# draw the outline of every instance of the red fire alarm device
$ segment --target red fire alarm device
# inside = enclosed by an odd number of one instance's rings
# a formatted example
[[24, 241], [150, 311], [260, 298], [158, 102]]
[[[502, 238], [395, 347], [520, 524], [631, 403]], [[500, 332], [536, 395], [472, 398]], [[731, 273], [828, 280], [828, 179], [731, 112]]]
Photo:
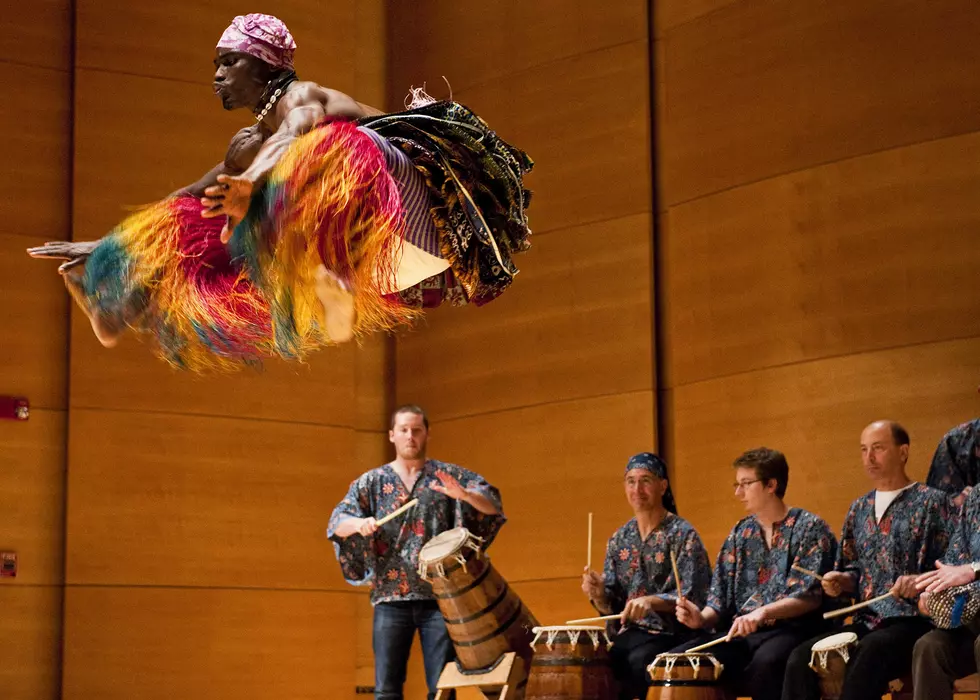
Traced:
[[0, 396], [0, 419], [17, 420], [27, 421], [29, 417], [29, 402], [27, 398], [22, 397], [4, 396]]
[[16, 577], [17, 571], [17, 557], [16, 553], [10, 552], [2, 552], [0, 555], [0, 577]]

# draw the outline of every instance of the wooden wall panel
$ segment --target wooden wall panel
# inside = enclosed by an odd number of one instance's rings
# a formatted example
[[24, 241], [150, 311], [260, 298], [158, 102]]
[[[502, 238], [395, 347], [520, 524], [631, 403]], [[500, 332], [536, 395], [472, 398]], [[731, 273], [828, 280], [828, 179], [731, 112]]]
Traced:
[[115, 699], [169, 700], [174, 697], [255, 700], [273, 697], [294, 698], [298, 700], [329, 700], [353, 696], [355, 652], [353, 637], [356, 594], [319, 592], [85, 587], [70, 587], [66, 593], [65, 700]]
[[209, 87], [191, 83], [81, 69], [76, 74], [75, 140], [75, 198], [73, 210], [75, 239], [93, 239], [103, 236], [134, 208], [162, 199], [180, 187], [193, 183], [224, 158], [230, 140], [238, 130], [253, 121], [247, 112], [225, 113]]
[[69, 451], [70, 461], [67, 580], [71, 583], [222, 586], [277, 588], [338, 589], [345, 585], [323, 534], [330, 513], [349, 485], [354, 444], [352, 430], [279, 422], [253, 421], [160, 414], [73, 409]]
[[[524, 183], [535, 193], [528, 212], [532, 230], [538, 233], [651, 211], [648, 47], [646, 41], [635, 41], [532, 68], [471, 89], [454, 91], [454, 98], [476, 110], [503, 139], [524, 150], [539, 164]], [[443, 96], [442, 89], [432, 92]]]
[[[0, 232], [0, 322], [4, 329], [0, 352], [0, 393], [24, 396], [30, 400], [32, 408], [65, 409], [67, 398], [68, 335], [67, 331], [68, 299], [66, 290], [55, 270], [55, 265], [32, 260], [25, 254], [25, 248], [44, 241]], [[64, 232], [53, 232], [55, 238]]]
[[399, 339], [399, 363], [412, 369], [399, 375], [398, 388], [403, 399], [423, 401], [434, 421], [555, 401], [649, 389], [653, 386], [651, 319], [651, 219], [646, 213], [538, 236], [531, 250], [517, 260], [522, 270], [508, 292], [486, 307], [446, 308], [430, 314], [418, 332], [402, 334]]
[[830, 356], [980, 334], [980, 275], [980, 248], [976, 244], [980, 221], [980, 134], [975, 133], [844, 161], [749, 185], [671, 208], [663, 233], [667, 386], [674, 386], [753, 369]]
[[653, 27], [655, 36], [660, 37], [666, 33], [688, 22], [695, 20], [732, 4], [739, 2], [741, 0], [659, 0], [651, 3], [653, 7]]
[[647, 1], [631, 0], [602, 5], [581, 0], [542, 0], [532, 3], [519, 0], [504, 0], [475, 6], [450, 0], [423, 2], [398, 0], [391, 4], [392, 21], [390, 27], [391, 55], [395, 58], [390, 67], [393, 106], [398, 106], [411, 85], [420, 86], [425, 80], [430, 91], [444, 89], [443, 75], [456, 92], [468, 90], [474, 86], [503, 79], [539, 66], [633, 41], [645, 41], [647, 34]]
[[[0, 45], [0, 62], [11, 62], [19, 65], [21, 72], [25, 66], [44, 67], [66, 72], [71, 69], [71, 0], [32, 0], [24, 3], [8, 3], [0, 17], [0, 35], [5, 39]], [[17, 82], [19, 95], [33, 87], [30, 80], [25, 80], [22, 71]], [[19, 108], [29, 107], [29, 100], [17, 100]], [[68, 94], [64, 92], [62, 107], [68, 100]]]
[[128, 333], [114, 349], [104, 348], [96, 339], [87, 320], [80, 311], [75, 311], [72, 328], [72, 408], [121, 411], [172, 412], [186, 414], [251, 418], [321, 425], [352, 427], [356, 417], [349, 408], [355, 397], [353, 374], [355, 346], [351, 345], [325, 349], [315, 353], [303, 364], [275, 359], [268, 359], [261, 368], [226, 374], [196, 374], [172, 368], [156, 356], [152, 340]]
[[732, 461], [744, 450], [763, 445], [784, 451], [791, 467], [787, 501], [822, 515], [838, 533], [850, 502], [872, 489], [861, 464], [858, 436], [867, 424], [878, 419], [895, 419], [910, 431], [912, 443], [909, 471], [911, 477], [924, 480], [936, 445], [948, 429], [979, 414], [980, 402], [975, 391], [980, 373], [980, 339], [973, 338], [852, 355], [756, 371], [680, 387], [670, 391], [666, 398], [671, 408], [670, 435], [673, 490], [686, 517], [697, 527], [713, 558], [734, 522], [744, 515], [732, 492]]
[[[245, 14], [251, 9], [229, 0], [200, 5], [189, 0], [170, 0], [166, 3], [141, 5], [118, 0], [81, 0], [77, 6], [78, 64], [80, 68], [167, 78], [210, 85], [214, 73], [212, 63], [215, 47], [222, 33], [236, 15]], [[355, 87], [355, 54], [357, 36], [353, 30], [355, 23], [355, 0], [339, 0], [321, 4], [313, 0], [280, 0], [270, 11], [286, 23], [297, 44], [295, 60], [298, 74], [304, 79], [330, 82], [330, 86], [347, 92]]]
[[60, 649], [63, 587], [57, 586], [29, 586], [10, 584], [5, 579], [0, 588], [0, 628], [3, 632], [0, 636], [0, 685], [3, 689], [3, 696], [12, 700], [60, 700]]
[[13, 551], [19, 554], [19, 571], [16, 580], [8, 583], [57, 585], [64, 581], [64, 522], [66, 413], [32, 408], [30, 419], [26, 421], [0, 421], [0, 444], [3, 456], [0, 472], [0, 551]]
[[[501, 490], [507, 522], [490, 551], [496, 566], [509, 581], [548, 579], [580, 575], [586, 559], [587, 513], [594, 512], [594, 530], [596, 544], [629, 518], [630, 512], [622, 491], [622, 470], [631, 455], [651, 449], [655, 443], [652, 391], [640, 391], [612, 396], [577, 400], [438, 422], [430, 433], [430, 456], [474, 469]], [[598, 543], [592, 557], [600, 556]]]
[[[585, 565], [584, 559], [576, 575], [540, 581], [516, 582], [513, 587], [524, 603], [533, 613], [541, 626], [564, 625], [567, 620], [591, 617], [597, 614], [588, 601], [587, 596], [581, 591], [581, 573]], [[607, 537], [596, 532], [594, 537], [593, 570], [601, 571]], [[585, 540], [584, 536], [581, 540], [584, 549]]]
[[[69, 94], [70, 78], [66, 72], [8, 62], [0, 61], [0, 80], [7, 85], [17, 85], [17, 99], [6, 99], [0, 102], [0, 129], [11, 136], [5, 142], [2, 170], [5, 174], [3, 192], [0, 196], [0, 233], [24, 237], [24, 247], [48, 239], [67, 238], [69, 223], [68, 190], [70, 181], [69, 162], [70, 112]], [[40, 274], [42, 263], [36, 263], [33, 270]]]
[[660, 75], [667, 85], [661, 151], [664, 163], [663, 202], [670, 205], [762, 178], [893, 147], [969, 132], [980, 128], [980, 75], [972, 68], [980, 59], [980, 6], [970, 0], [940, 0], [933, 3], [837, 0], [801, 3], [736, 2], [667, 33], [665, 40], [665, 59]]

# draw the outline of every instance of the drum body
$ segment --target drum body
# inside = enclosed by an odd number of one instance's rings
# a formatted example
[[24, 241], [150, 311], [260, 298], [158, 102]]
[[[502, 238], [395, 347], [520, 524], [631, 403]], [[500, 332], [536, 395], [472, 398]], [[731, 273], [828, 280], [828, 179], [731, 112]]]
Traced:
[[725, 700], [726, 694], [720, 682], [720, 675], [724, 668], [711, 653], [685, 653], [666, 653], [658, 655], [648, 669], [651, 679], [651, 686], [647, 696], [647, 700]]
[[431, 585], [455, 649], [459, 666], [463, 669], [472, 671], [492, 667], [505, 652], [514, 651], [523, 658], [527, 669], [531, 656], [532, 629], [538, 624], [533, 616], [480, 549], [480, 540], [464, 528], [456, 528], [437, 535], [424, 545], [419, 556], [419, 572]]
[[932, 593], [925, 597], [928, 613], [936, 626], [942, 629], [953, 629], [968, 624], [974, 620], [980, 612], [980, 583], [973, 583], [951, 587], [937, 593]]
[[527, 700], [615, 700], [617, 689], [609, 654], [610, 643], [603, 627], [586, 626], [534, 627], [533, 653], [525, 696]]
[[819, 675], [822, 700], [837, 700], [841, 693], [844, 681], [846, 666], [857, 642], [857, 635], [852, 632], [844, 632], [829, 636], [816, 642], [811, 649], [810, 667]]

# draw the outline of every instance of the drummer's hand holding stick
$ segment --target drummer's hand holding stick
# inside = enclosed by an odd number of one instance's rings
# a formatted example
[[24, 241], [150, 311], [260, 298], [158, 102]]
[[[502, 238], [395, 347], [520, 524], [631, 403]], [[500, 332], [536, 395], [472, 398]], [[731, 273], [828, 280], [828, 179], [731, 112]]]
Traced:
[[833, 598], [837, 598], [844, 594], [853, 594], [856, 589], [856, 577], [852, 574], [847, 572], [831, 571], [824, 574], [821, 579], [821, 585], [825, 594]]
[[919, 595], [919, 591], [916, 586], [917, 575], [902, 575], [896, 580], [889, 592], [895, 598], [899, 600], [906, 599], [916, 599]]
[[590, 602], [600, 613], [607, 614], [611, 613], [611, 607], [606, 599], [605, 586], [601, 575], [586, 566], [583, 573], [582, 584], [582, 590], [588, 597]]

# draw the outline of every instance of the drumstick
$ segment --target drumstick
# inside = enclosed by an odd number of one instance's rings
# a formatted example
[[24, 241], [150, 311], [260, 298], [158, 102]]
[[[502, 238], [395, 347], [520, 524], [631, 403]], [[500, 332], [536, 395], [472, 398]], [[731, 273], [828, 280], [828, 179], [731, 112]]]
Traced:
[[587, 553], [587, 570], [591, 570], [592, 537], [593, 513], [589, 511], [588, 516], [588, 530]]
[[819, 581], [823, 582], [823, 576], [817, 573], [794, 564], [791, 567], [791, 568], [813, 577]]
[[670, 553], [672, 567], [678, 596], [683, 596], [681, 583], [679, 575], [676, 557], [672, 549]]
[[720, 644], [724, 642], [728, 639], [727, 636], [723, 636], [714, 640], [689, 649], [685, 650], [685, 653], [692, 653], [701, 651], [712, 647]]
[[593, 617], [566, 621], [564, 624], [569, 625], [583, 624], [604, 621], [621, 619], [622, 614], [612, 614], [603, 616]]
[[409, 501], [391, 513], [376, 521], [375, 525], [379, 527], [416, 505], [418, 503], [418, 499], [416, 498]]
[[886, 599], [893, 596], [890, 592], [869, 600], [847, 607], [825, 613], [824, 612], [823, 619], [828, 619], [840, 616], [859, 609], [872, 605], [872, 604]]

